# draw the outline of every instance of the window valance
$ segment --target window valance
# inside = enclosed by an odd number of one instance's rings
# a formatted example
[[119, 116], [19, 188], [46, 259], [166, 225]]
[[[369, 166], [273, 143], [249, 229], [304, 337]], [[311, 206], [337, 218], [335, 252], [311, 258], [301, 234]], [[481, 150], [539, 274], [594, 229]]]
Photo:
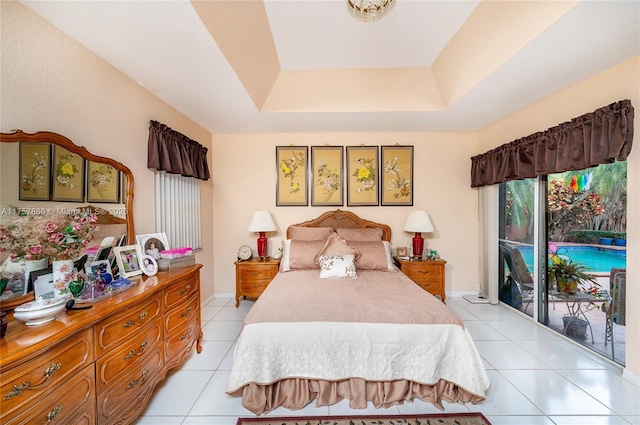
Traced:
[[210, 174], [207, 159], [207, 153], [208, 149], [197, 142], [174, 130], [163, 124], [156, 121], [151, 121], [149, 129], [148, 150], [148, 160], [147, 167], [173, 174], [180, 174], [184, 176], [197, 178], [203, 180], [209, 180]]
[[513, 141], [471, 158], [471, 188], [508, 181], [535, 177], [541, 175], [583, 169], [602, 164], [625, 160], [631, 151], [633, 139], [633, 128], [634, 110], [630, 100], [621, 100], [546, 130]]

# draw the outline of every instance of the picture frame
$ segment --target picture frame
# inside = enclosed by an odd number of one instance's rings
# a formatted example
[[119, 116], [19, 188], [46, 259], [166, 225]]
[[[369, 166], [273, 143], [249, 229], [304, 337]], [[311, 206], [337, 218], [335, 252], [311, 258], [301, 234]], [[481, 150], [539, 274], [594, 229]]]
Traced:
[[379, 151], [378, 146], [346, 146], [346, 170], [347, 192], [347, 206], [379, 206]]
[[308, 206], [309, 193], [308, 182], [309, 173], [308, 160], [308, 152], [309, 150], [307, 146], [276, 146], [276, 206]]
[[382, 171], [380, 187], [381, 195], [381, 206], [413, 206], [413, 146], [406, 146], [394, 145], [392, 146], [381, 146], [380, 170]]
[[119, 270], [119, 274], [120, 278], [128, 278], [142, 274], [142, 270], [140, 265], [140, 261], [143, 256], [139, 244], [129, 245], [114, 248], [114, 252]]
[[409, 255], [408, 247], [404, 246], [402, 247], [397, 247], [397, 256], [400, 257], [408, 257]]
[[141, 247], [141, 251], [143, 255], [148, 255], [152, 257], [158, 261], [161, 257], [161, 252], [170, 248], [167, 238], [166, 233], [162, 232], [163, 233], [154, 233], [148, 234], [136, 235], [136, 240], [137, 244]]
[[89, 275], [96, 275], [105, 278], [105, 281], [107, 284], [114, 280], [113, 273], [111, 268], [110, 261], [106, 260], [101, 260], [97, 261], [92, 261], [89, 266], [87, 271]]
[[51, 194], [51, 144], [45, 143], [19, 142], [19, 179], [20, 183], [19, 192], [19, 200], [28, 201], [49, 201]]
[[344, 206], [344, 150], [343, 146], [311, 146], [311, 206]]
[[119, 203], [121, 195], [120, 180], [120, 172], [110, 165], [93, 161], [87, 161], [87, 173], [86, 184], [87, 202], [108, 203]]
[[155, 258], [149, 255], [143, 255], [141, 265], [142, 272], [147, 276], [154, 276], [158, 271], [158, 264]]
[[80, 155], [72, 152], [58, 145], [54, 145], [52, 153], [51, 188], [52, 193], [51, 200], [55, 201], [76, 202], [84, 202], [85, 188], [85, 159]]

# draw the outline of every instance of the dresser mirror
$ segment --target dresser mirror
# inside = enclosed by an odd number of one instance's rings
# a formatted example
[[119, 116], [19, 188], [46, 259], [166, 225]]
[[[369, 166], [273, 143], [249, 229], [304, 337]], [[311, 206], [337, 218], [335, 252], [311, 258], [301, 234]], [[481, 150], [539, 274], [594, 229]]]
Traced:
[[[59, 134], [48, 132], [27, 133], [19, 130], [11, 133], [0, 133], [0, 214], [0, 223], [10, 219], [12, 211], [41, 211], [47, 208], [53, 208], [67, 211], [87, 208], [98, 211], [98, 232], [94, 235], [96, 240], [106, 236], [110, 228], [118, 228], [122, 232], [126, 232], [128, 243], [134, 243], [135, 237], [133, 218], [133, 175], [127, 167], [113, 159], [92, 154], [86, 148], [76, 145], [69, 139]], [[112, 184], [105, 190], [97, 190], [96, 177], [102, 177], [94, 170], [103, 170], [102, 165], [111, 166], [109, 177]], [[9, 309], [33, 299], [33, 291], [27, 295], [0, 302], [1, 309]], [[50, 169], [34, 173], [35, 158], [41, 158], [48, 153], [50, 157], [45, 162]], [[77, 181], [74, 185], [69, 184], [56, 186], [56, 179], [64, 179], [73, 174]], [[62, 170], [60, 158], [66, 158], [64, 154], [74, 160]], [[29, 184], [38, 184], [38, 190], [30, 189]]]

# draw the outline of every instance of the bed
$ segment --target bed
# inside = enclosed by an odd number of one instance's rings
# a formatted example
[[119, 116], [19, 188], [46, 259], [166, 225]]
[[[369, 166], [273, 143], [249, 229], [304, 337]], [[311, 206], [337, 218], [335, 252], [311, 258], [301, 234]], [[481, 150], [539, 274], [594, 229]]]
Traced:
[[337, 210], [325, 213], [318, 218], [288, 227], [280, 271], [246, 315], [234, 354], [234, 359], [226, 390], [227, 395], [242, 397], [243, 406], [257, 415], [264, 414], [280, 406], [293, 410], [300, 409], [315, 399], [317, 406], [331, 405], [347, 398], [352, 409], [365, 409], [369, 401], [378, 408], [411, 401], [417, 397], [444, 410], [442, 401], [474, 404], [483, 401], [490, 384], [484, 365], [470, 335], [459, 318], [439, 300], [419, 287], [392, 264], [390, 243], [391, 231], [389, 226], [365, 220], [350, 212]]

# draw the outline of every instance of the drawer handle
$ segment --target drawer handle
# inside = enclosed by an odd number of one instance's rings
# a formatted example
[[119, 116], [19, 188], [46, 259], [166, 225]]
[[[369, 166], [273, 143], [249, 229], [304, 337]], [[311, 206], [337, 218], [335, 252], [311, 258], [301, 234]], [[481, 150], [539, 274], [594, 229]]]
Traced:
[[191, 285], [187, 285], [186, 288], [182, 289], [181, 288], [178, 292], [178, 295], [183, 296], [181, 295], [188, 294], [191, 290], [192, 289]]
[[183, 318], [191, 313], [192, 309], [191, 307], [188, 307], [186, 312], [182, 312], [179, 316], [179, 318]]
[[22, 394], [24, 390], [32, 390], [45, 384], [48, 379], [48, 377], [53, 376], [55, 372], [61, 368], [61, 363], [52, 363], [49, 367], [45, 369], [43, 373], [44, 379], [39, 383], [35, 385], [31, 386], [31, 383], [28, 381], [23, 382], [22, 385], [14, 385], [11, 391], [4, 396], [3, 400], [8, 400], [14, 397]]
[[123, 328], [127, 329], [134, 325], [141, 325], [144, 318], [146, 318], [148, 312], [144, 311], [139, 315], [139, 320], [136, 324], [134, 320], [128, 320], [123, 326]]
[[181, 341], [185, 339], [188, 338], [192, 331], [190, 327], [188, 330], [187, 328], [186, 334], [181, 334], [179, 338], [180, 342]]
[[255, 284], [250, 286], [252, 287], [250, 288], [257, 289], [262, 287], [262, 285]]
[[428, 274], [431, 272], [428, 270], [419, 270], [416, 272], [424, 274]]
[[263, 272], [261, 271], [252, 271], [251, 274], [255, 276], [262, 275]]
[[47, 423], [48, 423], [54, 420], [57, 415], [57, 414], [61, 412], [63, 408], [62, 404], [61, 406], [55, 406], [52, 411], [49, 412], [46, 416]]
[[135, 379], [129, 383], [125, 390], [126, 391], [133, 389], [135, 386], [142, 382], [144, 382], [144, 380], [148, 374], [148, 369], [145, 368], [142, 373], [141, 377], [139, 379]]
[[143, 354], [144, 350], [148, 343], [146, 340], [141, 343], [139, 351], [133, 350], [129, 351], [125, 357], [123, 358], [126, 360], [128, 360], [135, 356], [139, 356], [139, 355]]

